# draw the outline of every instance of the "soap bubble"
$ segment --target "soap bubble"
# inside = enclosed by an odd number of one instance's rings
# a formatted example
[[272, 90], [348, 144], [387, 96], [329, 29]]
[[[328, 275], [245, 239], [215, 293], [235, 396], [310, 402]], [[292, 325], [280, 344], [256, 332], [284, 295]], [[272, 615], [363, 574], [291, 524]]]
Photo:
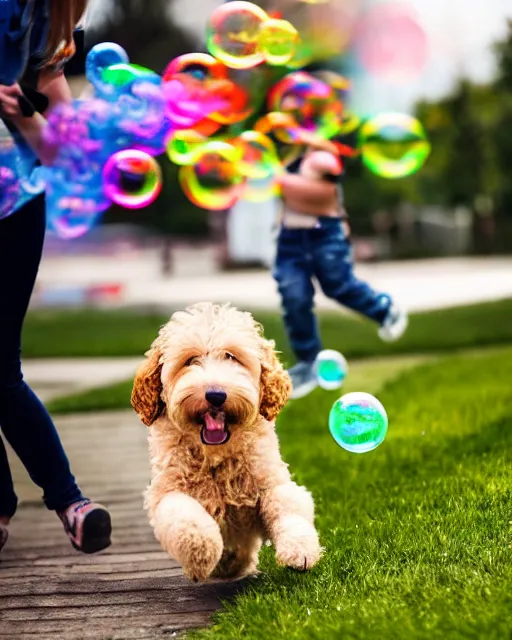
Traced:
[[299, 38], [299, 34], [293, 25], [289, 21], [278, 19], [269, 19], [261, 25], [259, 40], [259, 48], [265, 59], [268, 64], [278, 66], [288, 63], [293, 57], [296, 51]]
[[208, 49], [211, 54], [227, 66], [234, 69], [248, 69], [264, 62], [264, 56], [260, 49], [260, 31], [262, 24], [269, 19], [265, 11], [259, 7], [249, 2], [235, 0], [222, 5], [212, 13], [207, 30], [207, 37]]
[[11, 214], [13, 209], [17, 202], [21, 194], [21, 190], [18, 178], [14, 170], [9, 167], [0, 166], [0, 220]]
[[209, 113], [208, 118], [222, 125], [234, 124], [240, 122], [250, 116], [253, 110], [250, 104], [249, 94], [241, 87], [231, 80], [227, 79], [219, 79], [205, 82], [205, 89], [210, 97], [215, 99], [221, 103], [220, 107], [217, 111]]
[[264, 179], [280, 171], [281, 166], [274, 143], [268, 137], [261, 133], [253, 130], [249, 130], [244, 132], [232, 142], [241, 149], [241, 158], [238, 163], [238, 169], [240, 173], [247, 177], [255, 180]]
[[420, 122], [411, 116], [400, 113], [384, 113], [370, 119], [361, 126], [359, 144], [361, 149], [363, 162], [372, 172], [381, 177], [391, 179], [403, 178], [416, 172], [423, 166], [429, 156], [431, 147], [426, 138], [425, 132]]
[[179, 165], [192, 165], [202, 152], [202, 148], [209, 141], [206, 137], [193, 130], [189, 129], [174, 132], [168, 139], [167, 148], [167, 154], [172, 163]]
[[348, 371], [348, 363], [342, 354], [334, 350], [323, 350], [317, 356], [315, 363], [315, 367], [318, 384], [322, 389], [329, 390], [334, 390], [340, 388], [343, 384]]
[[298, 143], [301, 141], [301, 131], [296, 121], [292, 115], [276, 111], [272, 111], [259, 118], [254, 126], [254, 130], [265, 135], [270, 134], [274, 135], [279, 141], [287, 143], [293, 142]]
[[86, 76], [90, 83], [94, 86], [97, 96], [105, 99], [114, 98], [117, 94], [117, 87], [109, 82], [104, 81], [103, 72], [109, 67], [120, 63], [125, 64], [129, 64], [129, 59], [128, 55], [124, 49], [115, 43], [106, 42], [95, 45], [89, 52], [86, 59]]
[[373, 396], [367, 393], [355, 392], [344, 395], [334, 403], [329, 416], [329, 427], [331, 434], [338, 445], [350, 452], [357, 453], [363, 453], [371, 451], [382, 443], [386, 435], [388, 427], [388, 417], [382, 404]]
[[300, 129], [324, 138], [330, 138], [339, 132], [340, 124], [343, 111], [343, 104], [337, 99], [334, 89], [324, 82], [305, 72], [293, 72], [274, 85], [269, 92], [267, 100], [268, 109], [272, 112], [282, 112], [292, 116]]
[[194, 165], [182, 166], [179, 172], [179, 180], [185, 194], [193, 204], [204, 209], [215, 210], [224, 210], [230, 208], [238, 200], [244, 189], [245, 179], [239, 171], [237, 165], [241, 158], [241, 151], [234, 145], [220, 141], [210, 141], [201, 148], [201, 154], [196, 159]]
[[131, 149], [118, 152], [112, 155], [107, 162], [103, 170], [104, 193], [115, 203], [123, 207], [134, 209], [145, 207], [154, 201], [158, 196], [162, 187], [162, 179], [161, 170], [155, 159], [143, 151]]
[[162, 77], [164, 82], [168, 81], [178, 74], [188, 74], [199, 80], [203, 80], [207, 78], [226, 78], [228, 72], [227, 67], [211, 55], [203, 53], [188, 53], [177, 57], [171, 61], [164, 71]]
[[410, 81], [416, 78], [425, 66], [428, 58], [428, 41], [425, 32], [407, 6], [403, 3], [383, 3], [371, 8], [362, 17], [357, 26], [354, 38], [354, 47], [357, 58], [366, 71], [389, 81]]
[[103, 212], [110, 203], [105, 203], [105, 198], [93, 191], [86, 195], [83, 189], [76, 188], [69, 192], [63, 191], [59, 188], [54, 189], [50, 187], [46, 192], [47, 225], [49, 229], [53, 231], [61, 238], [68, 240], [75, 239], [84, 235], [92, 229], [99, 221]]
[[138, 65], [125, 63], [120, 63], [110, 66], [105, 69], [101, 70], [101, 75], [103, 82], [114, 87], [117, 87], [120, 95], [124, 91], [127, 86], [132, 84], [137, 81], [148, 79], [151, 79], [155, 74], [152, 70]]

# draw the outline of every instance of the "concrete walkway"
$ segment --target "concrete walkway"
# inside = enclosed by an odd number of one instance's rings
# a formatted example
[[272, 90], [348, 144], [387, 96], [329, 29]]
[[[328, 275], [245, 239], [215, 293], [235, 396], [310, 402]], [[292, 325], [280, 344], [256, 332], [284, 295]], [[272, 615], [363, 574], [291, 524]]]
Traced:
[[193, 585], [186, 580], [177, 564], [161, 549], [154, 537], [142, 505], [142, 494], [148, 482], [149, 470], [146, 431], [132, 411], [105, 415], [79, 416], [57, 419], [57, 425], [74, 472], [84, 493], [107, 505], [112, 515], [114, 530], [112, 547], [100, 554], [85, 556], [73, 550], [57, 517], [42, 507], [40, 494], [17, 459], [11, 456], [15, 485], [21, 502], [17, 513], [11, 524], [8, 544], [0, 556], [0, 639], [5, 640], [150, 640], [175, 637], [183, 629], [208, 625], [212, 612], [221, 607], [221, 601], [229, 598], [244, 586], [243, 582]]
[[25, 379], [34, 389], [43, 401], [96, 387], [106, 386], [132, 377], [143, 358], [88, 358], [64, 359], [30, 359], [24, 361], [23, 366]]
[[[81, 257], [47, 258], [43, 263], [38, 282], [40, 292], [62, 288], [98, 286], [108, 284], [122, 284], [121, 297], [112, 303], [121, 306], [143, 305], [164, 310], [175, 309], [200, 300], [229, 301], [242, 308], [279, 309], [279, 299], [274, 281], [268, 271], [220, 273], [206, 275], [196, 272], [185, 275], [184, 265], [179, 275], [167, 278], [161, 276], [158, 256], [153, 253], [126, 255], [122, 260], [115, 257]], [[444, 307], [488, 301], [512, 296], [512, 258], [455, 258], [356, 265], [357, 276], [367, 281], [376, 289], [390, 293], [411, 311], [429, 310]], [[321, 309], [340, 308], [320, 293], [317, 297], [317, 306]]]

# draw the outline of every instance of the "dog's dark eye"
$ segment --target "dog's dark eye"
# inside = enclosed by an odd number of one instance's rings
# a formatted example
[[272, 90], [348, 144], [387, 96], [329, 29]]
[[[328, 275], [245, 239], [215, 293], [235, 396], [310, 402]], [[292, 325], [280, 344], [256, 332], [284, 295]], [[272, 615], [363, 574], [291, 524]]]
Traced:
[[185, 363], [184, 366], [187, 367], [191, 366], [198, 363], [199, 362], [199, 358], [196, 356], [192, 356], [194, 357], [190, 357]]
[[225, 357], [226, 360], [231, 360], [235, 362], [238, 362], [237, 358], [232, 354], [228, 352], [226, 352], [224, 357]]

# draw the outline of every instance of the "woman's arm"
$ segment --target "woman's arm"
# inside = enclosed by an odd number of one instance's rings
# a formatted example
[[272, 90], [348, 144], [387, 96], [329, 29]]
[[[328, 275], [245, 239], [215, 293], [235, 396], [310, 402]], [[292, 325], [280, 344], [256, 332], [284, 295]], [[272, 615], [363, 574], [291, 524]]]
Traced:
[[[43, 115], [36, 113], [30, 117], [24, 117], [17, 106], [7, 115], [23, 136], [44, 165], [52, 164], [58, 149], [47, 148], [49, 146], [43, 144], [43, 132], [47, 122]], [[69, 102], [72, 98], [70, 89], [66, 79], [63, 73], [56, 74], [42, 71], [37, 88], [49, 98], [49, 111], [61, 102]]]
[[296, 212], [308, 215], [320, 216], [338, 215], [339, 206], [337, 189], [335, 185], [329, 182], [323, 181], [312, 180], [296, 174], [285, 174], [280, 177], [281, 192], [283, 200], [286, 206]]

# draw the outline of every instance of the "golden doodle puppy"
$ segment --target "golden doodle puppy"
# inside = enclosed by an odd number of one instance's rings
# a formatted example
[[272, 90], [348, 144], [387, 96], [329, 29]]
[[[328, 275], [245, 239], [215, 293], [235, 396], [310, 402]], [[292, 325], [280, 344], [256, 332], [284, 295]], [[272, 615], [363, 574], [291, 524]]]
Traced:
[[152, 478], [145, 496], [145, 503], [155, 535], [164, 549], [181, 564], [186, 575], [193, 581], [203, 581], [209, 578], [238, 578], [255, 572], [263, 539], [273, 542], [278, 563], [300, 570], [310, 569], [321, 557], [321, 549], [314, 525], [314, 504], [310, 493], [291, 480], [287, 464], [281, 459], [275, 427], [275, 419], [289, 397], [291, 383], [276, 355], [273, 342], [264, 339], [261, 328], [250, 315], [229, 306], [200, 303], [174, 315], [161, 330], [136, 375], [131, 399], [132, 405], [144, 424], [150, 427], [149, 438]]

